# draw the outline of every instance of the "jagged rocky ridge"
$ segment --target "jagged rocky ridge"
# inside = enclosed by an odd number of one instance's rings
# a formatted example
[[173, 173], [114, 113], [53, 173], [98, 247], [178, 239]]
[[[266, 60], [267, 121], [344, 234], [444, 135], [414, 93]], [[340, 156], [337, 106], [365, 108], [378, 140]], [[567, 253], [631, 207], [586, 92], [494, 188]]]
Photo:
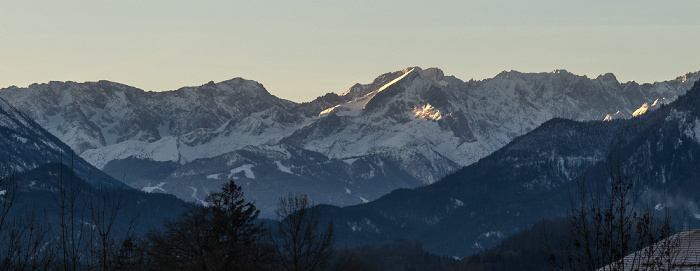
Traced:
[[397, 188], [425, 185], [478, 160], [522, 134], [555, 117], [583, 120], [598, 120], [616, 112], [630, 116], [645, 103], [676, 100], [700, 74], [690, 73], [669, 81], [651, 84], [621, 83], [610, 73], [592, 79], [560, 70], [549, 73], [504, 72], [491, 79], [464, 82], [435, 68], [423, 70], [417, 67], [382, 75], [369, 84], [356, 84], [341, 95], [330, 93], [307, 103], [295, 103], [272, 96], [258, 83], [240, 78], [165, 92], [148, 92], [121, 84], [105, 81], [82, 83], [60, 82], [2, 89], [0, 95], [70, 146], [89, 162], [133, 186], [146, 191], [172, 193], [186, 200], [200, 200], [227, 179], [233, 178], [243, 185], [247, 196], [255, 201], [269, 215], [279, 195], [290, 192], [304, 192], [320, 203], [348, 205], [375, 199]]
[[400, 189], [369, 203], [341, 208], [332, 206], [323, 206], [324, 217], [334, 219], [339, 246], [354, 246], [403, 238], [420, 240], [427, 250], [445, 255], [464, 257], [496, 245], [505, 237], [530, 227], [542, 219], [565, 216], [570, 203], [569, 194], [576, 189], [573, 180], [582, 176], [595, 188], [595, 183], [605, 186], [608, 170], [619, 162], [624, 172], [635, 180], [638, 191], [643, 192], [642, 200], [662, 215], [667, 207], [674, 225], [693, 228], [700, 226], [700, 186], [697, 181], [700, 175], [700, 80], [688, 93], [674, 102], [632, 119], [608, 121], [576, 121], [557, 118], [547, 122], [525, 135], [519, 137], [490, 155], [433, 184], [415, 189]]

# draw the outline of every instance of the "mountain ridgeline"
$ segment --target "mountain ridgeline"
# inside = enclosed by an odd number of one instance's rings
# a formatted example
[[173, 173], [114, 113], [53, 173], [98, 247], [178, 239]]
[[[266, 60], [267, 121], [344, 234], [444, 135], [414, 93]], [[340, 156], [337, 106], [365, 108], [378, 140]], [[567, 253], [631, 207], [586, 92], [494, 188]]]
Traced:
[[[552, 118], [583, 120], [597, 120], [636, 116], [674, 100], [690, 88], [693, 81], [700, 78], [700, 73], [690, 73], [672, 80], [650, 84], [620, 83], [611, 73], [590, 78], [559, 70], [549, 73], [503, 72], [491, 79], [463, 81], [436, 68], [424, 69], [416, 67], [381, 75], [370, 84], [356, 84], [341, 95], [330, 93], [306, 103], [295, 103], [271, 95], [260, 83], [240, 78], [164, 92], [149, 92], [121, 84], [105, 81], [81, 83], [69, 82], [52, 82], [32, 85], [26, 88], [12, 87], [0, 90], [0, 96], [74, 150], [89, 163], [134, 187], [149, 192], [171, 193], [187, 201], [200, 201], [230, 178], [242, 185], [247, 197], [255, 201], [265, 216], [270, 217], [279, 196], [291, 192], [306, 192], [315, 202], [344, 206], [371, 201], [398, 188], [411, 188], [430, 184], [449, 174], [475, 162]], [[600, 153], [586, 153], [562, 162], [572, 176], [600, 159], [609, 150], [601, 148]], [[528, 183], [532, 187], [556, 185], [557, 176]], [[598, 124], [605, 130], [614, 123]]]
[[605, 182], [611, 165], [618, 161], [627, 173], [634, 178], [651, 202], [666, 203], [675, 219], [688, 227], [697, 227], [700, 223], [700, 195], [700, 187], [697, 182], [700, 174], [700, 81], [684, 95], [674, 102], [632, 119], [605, 121], [576, 121], [557, 118], [549, 121], [532, 131], [515, 139], [499, 150], [433, 184], [414, 189], [399, 189], [370, 203], [342, 208], [330, 206], [323, 206], [326, 218], [334, 218], [339, 245], [353, 246], [402, 238], [414, 238], [422, 242], [427, 250], [444, 255], [464, 257], [497, 244], [505, 237], [530, 227], [541, 219], [566, 216], [570, 201], [570, 191], [575, 188], [575, 179], [581, 177], [593, 182]]

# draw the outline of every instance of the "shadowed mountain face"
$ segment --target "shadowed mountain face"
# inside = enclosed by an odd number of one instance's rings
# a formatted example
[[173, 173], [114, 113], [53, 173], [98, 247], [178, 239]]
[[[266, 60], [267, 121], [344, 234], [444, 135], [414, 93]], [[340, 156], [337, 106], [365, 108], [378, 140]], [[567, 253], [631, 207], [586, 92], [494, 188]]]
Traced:
[[415, 189], [399, 189], [370, 203], [342, 208], [323, 206], [324, 216], [334, 219], [340, 245], [352, 246], [401, 238], [414, 238], [420, 240], [428, 250], [446, 255], [463, 257], [495, 245], [508, 235], [527, 228], [542, 219], [566, 215], [572, 181], [581, 176], [593, 183], [605, 182], [610, 164], [619, 161], [628, 174], [636, 179], [640, 188], [653, 203], [666, 201], [676, 220], [680, 220], [690, 227], [699, 225], [700, 186], [697, 181], [700, 175], [700, 83], [696, 83], [688, 93], [672, 103], [633, 119], [604, 122], [600, 121], [582, 122], [560, 119], [551, 120], [523, 136], [517, 138], [492, 154], [433, 184]]
[[[0, 171], [0, 196], [4, 202], [11, 192], [15, 199], [14, 205], [10, 210], [10, 217], [17, 215], [23, 219], [33, 212], [41, 222], [45, 217], [48, 224], [56, 226], [59, 220], [59, 201], [61, 187], [74, 187], [77, 195], [75, 202], [84, 203], [101, 198], [103, 194], [117, 191], [123, 195], [122, 214], [116, 219], [115, 230], [125, 232], [130, 225], [131, 213], [138, 211], [142, 214], [136, 229], [141, 234], [152, 228], [161, 226], [166, 218], [173, 218], [183, 210], [186, 204], [181, 200], [171, 195], [145, 193], [127, 186], [93, 166], [78, 156], [72, 154], [72, 149], [0, 97]], [[7, 174], [14, 173], [16, 183], [8, 183]], [[111, 198], [115, 203], [118, 199]]]
[[49, 133], [31, 119], [0, 97], [0, 158], [4, 166], [8, 165], [15, 171], [27, 171], [48, 163], [57, 163], [62, 161], [66, 164], [72, 164], [77, 175], [86, 179], [90, 176], [94, 183], [109, 187], [120, 187], [121, 183], [93, 166], [77, 155], [73, 155], [72, 149], [53, 135]]
[[185, 200], [200, 200], [229, 178], [237, 180], [268, 217], [280, 195], [290, 192], [305, 192], [317, 202], [345, 206], [375, 199], [397, 188], [409, 188], [432, 183], [444, 176], [476, 161], [554, 117], [582, 120], [598, 120], [632, 115], [645, 104], [649, 111], [682, 95], [700, 74], [690, 73], [670, 81], [651, 84], [619, 83], [611, 73], [591, 79], [559, 70], [549, 73], [504, 72], [491, 79], [464, 82], [435, 68], [421, 69], [416, 67], [379, 76], [370, 84], [356, 84], [341, 95], [330, 93], [307, 103], [295, 103], [270, 95], [260, 83], [239, 78], [166, 92], [149, 92], [116, 83], [104, 81], [87, 83], [54, 82], [21, 88], [13, 87], [0, 90], [0, 96], [71, 147], [87, 161], [130, 185], [145, 191], [171, 193]]
[[[61, 204], [69, 204], [70, 197], [74, 197], [74, 208], [72, 214], [68, 213], [67, 216], [73, 215], [76, 223], [81, 224], [86, 223], [95, 224], [93, 215], [97, 216], [99, 212], [114, 213], [114, 219], [112, 231], [112, 237], [125, 238], [128, 231], [143, 236], [148, 230], [161, 228], [166, 220], [175, 218], [185, 210], [187, 204], [181, 200], [171, 195], [154, 193], [147, 193], [127, 187], [117, 187], [95, 186], [95, 182], [88, 179], [84, 179], [71, 170], [70, 166], [56, 163], [49, 163], [15, 175], [18, 182], [17, 191], [15, 195], [15, 204], [10, 210], [10, 217], [15, 215], [26, 218], [27, 214], [34, 213], [38, 222], [43, 223], [56, 227], [60, 225], [62, 211], [70, 213], [70, 209], [61, 209]], [[61, 188], [65, 189], [66, 197], [62, 199]], [[80, 230], [81, 225], [75, 229]]]

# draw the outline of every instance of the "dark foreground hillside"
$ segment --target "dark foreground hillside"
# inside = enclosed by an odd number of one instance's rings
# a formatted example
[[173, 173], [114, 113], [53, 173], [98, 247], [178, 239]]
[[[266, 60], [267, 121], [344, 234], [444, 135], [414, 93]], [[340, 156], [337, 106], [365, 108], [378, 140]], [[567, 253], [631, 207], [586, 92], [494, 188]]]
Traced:
[[[76, 217], [92, 204], [96, 207], [105, 203], [97, 202], [104, 198], [114, 207], [119, 202], [119, 208], [115, 218], [114, 231], [123, 233], [129, 229], [140, 235], [145, 234], [148, 230], [162, 227], [165, 220], [174, 218], [185, 210], [187, 204], [181, 200], [171, 195], [154, 193], [146, 193], [126, 186], [118, 187], [101, 187], [92, 185], [73, 172], [69, 166], [52, 163], [16, 175], [15, 179], [18, 183], [18, 190], [15, 195], [16, 199], [15, 204], [10, 211], [11, 215], [23, 215], [27, 212], [35, 212], [39, 219], [46, 219], [49, 224], [56, 225], [60, 224], [61, 201], [67, 201], [69, 196], [74, 196], [74, 201]], [[82, 214], [82, 220], [89, 221], [91, 218], [89, 213]]]
[[581, 122], [559, 119], [550, 120], [531, 132], [514, 140], [496, 152], [434, 184], [414, 189], [399, 189], [371, 203], [342, 208], [323, 206], [325, 217], [336, 222], [339, 245], [351, 247], [403, 238], [421, 240], [426, 250], [443, 255], [464, 257], [496, 245], [507, 236], [530, 227], [542, 219], [565, 216], [569, 201], [569, 193], [576, 178], [583, 176], [594, 182], [606, 181], [605, 173], [610, 165], [617, 162], [646, 189], [651, 200], [661, 202], [665, 193], [667, 202], [684, 210], [686, 216], [676, 218], [684, 221], [689, 227], [698, 224], [697, 205], [700, 186], [697, 182], [700, 169], [700, 85], [696, 83], [693, 88], [675, 102], [635, 118], [605, 122]]

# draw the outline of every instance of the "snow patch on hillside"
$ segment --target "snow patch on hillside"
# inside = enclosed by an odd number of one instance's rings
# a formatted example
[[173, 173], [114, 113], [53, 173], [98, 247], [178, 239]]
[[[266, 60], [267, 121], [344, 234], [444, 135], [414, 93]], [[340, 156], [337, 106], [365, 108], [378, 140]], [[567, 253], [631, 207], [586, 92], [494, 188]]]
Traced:
[[644, 103], [641, 107], [634, 111], [632, 115], [634, 117], [644, 114], [648, 111], [656, 110], [658, 108], [663, 104], [667, 104], [667, 100], [664, 98], [660, 98], [662, 99], [656, 99], [650, 106], [648, 103]]
[[326, 109], [319, 113], [319, 117], [323, 117], [333, 113], [337, 114], [339, 116], [354, 116], [352, 117], [358, 116], [361, 112], [364, 106], [371, 97], [365, 96], [365, 97], [358, 99]]
[[361, 222], [351, 221], [353, 222], [348, 222], [348, 225], [351, 231], [355, 232], [357, 231], [376, 232], [380, 232], [380, 229], [372, 221], [365, 217], [366, 218], [363, 218]]
[[685, 130], [684, 129], [684, 134], [688, 137], [693, 139], [697, 141], [696, 142], [700, 143], [700, 119], [695, 119], [694, 122], [687, 126]]
[[359, 159], [355, 158], [349, 158], [347, 159], [343, 159], [343, 163], [344, 162], [347, 164], [351, 165], [357, 160]]
[[453, 198], [450, 198], [450, 199], [452, 202], [455, 208], [464, 206], [464, 202], [461, 200]]
[[244, 172], [246, 178], [252, 179], [256, 178], [252, 170], [253, 166], [255, 165], [247, 164], [230, 170], [230, 173], [228, 177], [233, 179], [237, 179], [237, 177], [232, 176], [238, 173], [243, 172]]
[[82, 157], [96, 167], [103, 169], [106, 164], [110, 161], [131, 158], [146, 159], [159, 162], [172, 161], [179, 161], [179, 156], [177, 139], [173, 137], [167, 137], [151, 143], [134, 140], [130, 140], [100, 148], [88, 150], [81, 154]]
[[287, 167], [282, 164], [281, 161], [275, 161], [275, 162], [277, 166], [279, 171], [290, 174], [293, 174], [290, 167]]
[[611, 121], [617, 119], [625, 119], [626, 117], [622, 112], [618, 110], [616, 113], [612, 114], [607, 114], [603, 121]]
[[413, 112], [415, 117], [435, 121], [442, 119], [442, 114], [439, 110], [428, 103], [420, 108], [416, 106], [414, 106]]
[[142, 188], [141, 190], [148, 193], [153, 193], [155, 190], [159, 190], [165, 193], [167, 193], [167, 191], [162, 187], [167, 183], [165, 182], [160, 182], [158, 185], [152, 186], [149, 185]]
[[642, 106], [633, 112], [632, 116], [635, 117], [639, 116], [645, 113], [649, 108], [649, 107], [648, 103], [644, 103]]
[[209, 179], [220, 179], [220, 175], [222, 174], [210, 174], [212, 175], [207, 175], [206, 178]]
[[26, 144], [28, 142], [28, 138], [21, 136], [17, 134], [13, 134], [13, 136], [15, 140], [20, 142], [24, 144]]
[[504, 237], [504, 236], [503, 232], [499, 231], [491, 231], [483, 233], [479, 236], [487, 238], [495, 237], [499, 238], [499, 239]]
[[193, 191], [191, 195], [191, 196], [194, 200], [196, 202], [204, 206], [208, 206], [208, 203], [205, 201], [198, 198], [197, 195], [198, 189], [194, 187], [190, 186], [189, 189], [190, 187]]

